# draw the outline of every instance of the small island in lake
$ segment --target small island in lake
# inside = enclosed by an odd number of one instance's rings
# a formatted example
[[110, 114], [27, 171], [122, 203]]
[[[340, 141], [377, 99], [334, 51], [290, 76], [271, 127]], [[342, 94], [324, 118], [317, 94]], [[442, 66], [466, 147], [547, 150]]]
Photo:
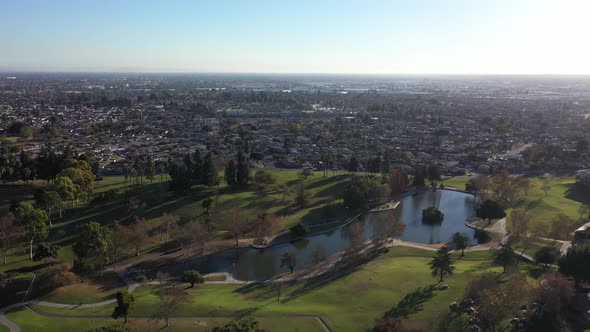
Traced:
[[437, 223], [442, 222], [444, 218], [444, 214], [438, 209], [435, 207], [429, 207], [422, 210], [422, 221], [428, 223]]

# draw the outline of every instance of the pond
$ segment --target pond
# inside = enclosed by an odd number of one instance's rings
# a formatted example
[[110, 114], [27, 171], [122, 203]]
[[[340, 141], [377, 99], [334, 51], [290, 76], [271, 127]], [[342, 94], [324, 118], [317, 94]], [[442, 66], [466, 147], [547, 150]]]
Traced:
[[[435, 192], [427, 191], [403, 198], [395, 210], [376, 212], [365, 214], [346, 226], [335, 230], [286, 243], [276, 245], [265, 249], [243, 248], [232, 249], [193, 259], [187, 262], [185, 267], [197, 270], [204, 274], [215, 272], [231, 272], [235, 278], [242, 280], [265, 280], [288, 271], [287, 267], [280, 268], [280, 256], [285, 252], [292, 252], [296, 254], [297, 263], [296, 270], [304, 267], [312, 263], [313, 253], [319, 247], [323, 248], [325, 254], [330, 255], [344, 250], [350, 247], [351, 227], [354, 224], [362, 227], [366, 240], [373, 237], [375, 227], [381, 223], [391, 222], [395, 217], [399, 217], [407, 226], [405, 233], [401, 238], [408, 241], [431, 244], [449, 242], [455, 232], [462, 232], [470, 238], [471, 243], [476, 243], [473, 230], [465, 226], [465, 220], [475, 214], [474, 207], [474, 197], [466, 193], [448, 190], [438, 190]], [[421, 213], [424, 208], [436, 205], [445, 215], [443, 222], [438, 224], [423, 224], [421, 218]]]

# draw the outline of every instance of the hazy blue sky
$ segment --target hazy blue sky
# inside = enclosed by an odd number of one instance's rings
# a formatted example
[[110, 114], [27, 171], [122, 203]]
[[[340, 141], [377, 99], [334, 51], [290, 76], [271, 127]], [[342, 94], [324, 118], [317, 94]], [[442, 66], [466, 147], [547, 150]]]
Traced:
[[484, 0], [328, 1], [319, 0], [273, 1], [244, 0], [240, 1], [196, 0], [189, 1], [75, 0], [0, 0], [0, 71], [20, 70], [35, 71], [147, 71], [329, 73], [549, 73], [590, 74], [590, 1], [580, 0]]

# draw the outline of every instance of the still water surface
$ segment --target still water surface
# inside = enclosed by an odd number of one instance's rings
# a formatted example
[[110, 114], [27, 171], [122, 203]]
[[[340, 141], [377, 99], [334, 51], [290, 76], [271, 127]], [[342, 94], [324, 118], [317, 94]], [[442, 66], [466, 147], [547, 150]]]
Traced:
[[[365, 239], [369, 239], [373, 237], [375, 226], [381, 223], [391, 222], [395, 216], [400, 218], [407, 226], [403, 240], [421, 243], [445, 243], [451, 240], [454, 233], [459, 232], [463, 233], [469, 237], [472, 243], [476, 243], [473, 230], [463, 225], [466, 219], [475, 214], [474, 207], [474, 197], [469, 194], [448, 190], [439, 190], [435, 192], [427, 191], [403, 198], [395, 210], [364, 214], [347, 226], [325, 233], [312, 236], [303, 239], [277, 245], [265, 249], [243, 248], [232, 249], [206, 256], [197, 258], [186, 263], [186, 267], [197, 270], [204, 274], [215, 272], [231, 272], [235, 278], [242, 280], [265, 280], [287, 271], [286, 267], [280, 269], [280, 256], [285, 252], [292, 252], [296, 253], [297, 263], [296, 270], [311, 264], [314, 249], [320, 246], [324, 248], [327, 256], [344, 250], [350, 247], [350, 227], [353, 223], [363, 227]], [[445, 214], [444, 222], [438, 224], [423, 224], [421, 218], [421, 213], [424, 208], [435, 205]]]

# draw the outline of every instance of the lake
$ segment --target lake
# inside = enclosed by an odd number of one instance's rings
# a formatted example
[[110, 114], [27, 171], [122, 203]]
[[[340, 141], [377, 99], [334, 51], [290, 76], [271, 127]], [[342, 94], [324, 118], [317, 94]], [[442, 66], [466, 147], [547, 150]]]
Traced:
[[[475, 214], [475, 203], [473, 195], [450, 190], [437, 190], [436, 192], [426, 191], [409, 196], [403, 198], [395, 210], [368, 213], [363, 215], [344, 227], [328, 232], [311, 236], [306, 238], [276, 245], [265, 249], [243, 248], [236, 248], [193, 259], [187, 262], [185, 268], [198, 270], [203, 274], [215, 272], [231, 272], [235, 278], [242, 280], [265, 280], [287, 271], [286, 267], [280, 269], [280, 256], [285, 252], [292, 252], [296, 254], [297, 262], [296, 270], [303, 268], [312, 263], [313, 252], [319, 246], [323, 247], [327, 256], [344, 250], [350, 247], [350, 226], [354, 224], [361, 224], [366, 239], [372, 239], [376, 224], [390, 222], [396, 217], [400, 218], [407, 226], [406, 230], [401, 239], [414, 242], [432, 244], [449, 242], [455, 232], [462, 232], [470, 238], [471, 243], [476, 243], [473, 230], [465, 226], [465, 220]], [[424, 208], [435, 205], [445, 214], [443, 222], [438, 224], [423, 224], [421, 218], [421, 213]]]

